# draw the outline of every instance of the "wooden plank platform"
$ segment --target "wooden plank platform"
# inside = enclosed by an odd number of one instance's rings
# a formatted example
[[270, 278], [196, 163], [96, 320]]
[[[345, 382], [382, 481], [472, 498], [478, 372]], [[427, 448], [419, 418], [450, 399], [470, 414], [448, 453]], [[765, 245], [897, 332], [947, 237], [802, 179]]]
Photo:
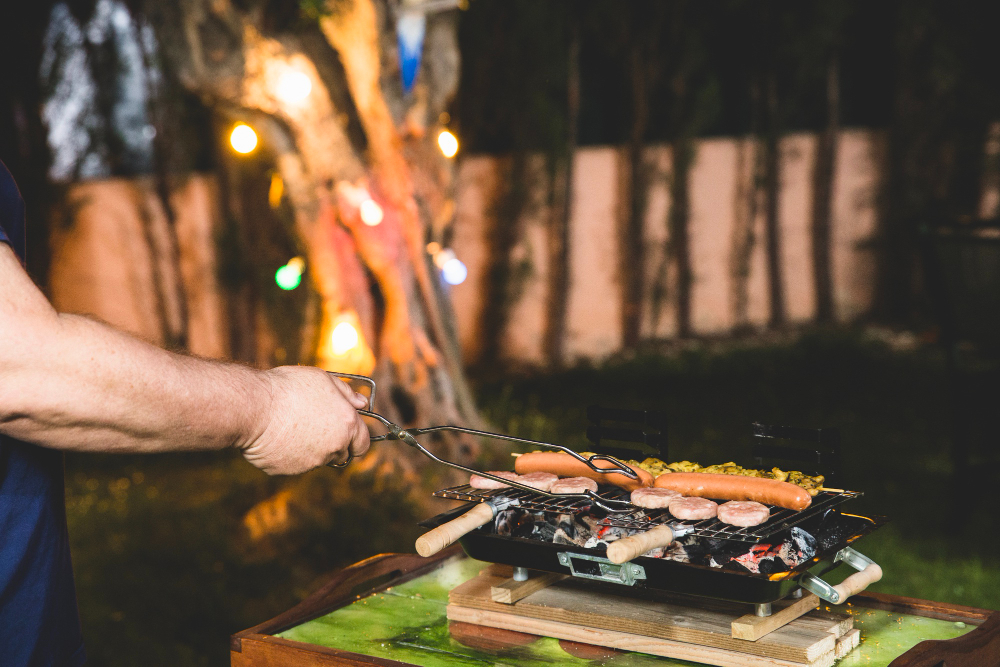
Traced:
[[[647, 599], [596, 587], [591, 583], [570, 578], [555, 582], [511, 604], [494, 602], [491, 588], [504, 584], [506, 577], [488, 569], [477, 577], [455, 588], [449, 596], [448, 619], [622, 649], [719, 665], [814, 666], [833, 664], [839, 638], [849, 636], [852, 623], [850, 615], [813, 611], [753, 641], [731, 637], [732, 623], [746, 614], [749, 605], [700, 599], [693, 605], [690, 598], [659, 596]], [[844, 651], [851, 640], [845, 638]]]

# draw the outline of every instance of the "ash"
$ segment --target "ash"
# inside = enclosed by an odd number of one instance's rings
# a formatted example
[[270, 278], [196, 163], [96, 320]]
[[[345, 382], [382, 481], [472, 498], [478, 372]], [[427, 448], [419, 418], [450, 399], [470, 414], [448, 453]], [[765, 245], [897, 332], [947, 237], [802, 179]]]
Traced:
[[[759, 574], [770, 574], [790, 570], [814, 556], [820, 543], [811, 534], [795, 526], [787, 533], [782, 534], [783, 541], [772, 544], [749, 544], [737, 541], [708, 539], [687, 536], [672, 543], [667, 547], [650, 550], [643, 556]], [[531, 512], [518, 508], [512, 508], [498, 513], [494, 523], [495, 532], [500, 535], [529, 539], [560, 545], [572, 545], [604, 553], [610, 543], [640, 531], [604, 525], [601, 520], [605, 517], [597, 512], [583, 512], [579, 514], [549, 514], [541, 512]]]

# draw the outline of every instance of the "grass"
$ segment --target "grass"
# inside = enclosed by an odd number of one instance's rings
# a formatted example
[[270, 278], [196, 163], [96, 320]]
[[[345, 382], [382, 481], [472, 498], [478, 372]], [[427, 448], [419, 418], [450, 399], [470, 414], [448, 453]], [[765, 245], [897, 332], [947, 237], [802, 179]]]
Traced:
[[[888, 515], [893, 522], [855, 545], [882, 565], [886, 575], [874, 590], [1000, 610], [1000, 522], [993, 490], [1000, 482], [996, 432], [991, 420], [1000, 390], [996, 368], [988, 363], [964, 368], [956, 414], [943, 361], [933, 348], [900, 353], [860, 335], [814, 335], [791, 345], [691, 349], [671, 356], [648, 356], [553, 374], [481, 379], [476, 383], [483, 412], [501, 431], [583, 447], [584, 409], [591, 404], [662, 409], [668, 414], [671, 457], [708, 462], [748, 459], [750, 422], [841, 427], [846, 462], [841, 484], [867, 494], [852, 504], [853, 510]], [[383, 478], [320, 470], [291, 481], [269, 478], [231, 454], [142, 457], [67, 456], [67, 507], [82, 619], [92, 665], [218, 665], [228, 663], [228, 635], [278, 615], [317, 588], [332, 569], [383, 551], [411, 551], [419, 519], [432, 511], [413, 502], [410, 489], [385, 487]], [[970, 443], [973, 468], [957, 491], [964, 511], [954, 512], [951, 447], [957, 415]], [[253, 507], [270, 498], [256, 525], [279, 527], [257, 540], [250, 539], [244, 518]]]

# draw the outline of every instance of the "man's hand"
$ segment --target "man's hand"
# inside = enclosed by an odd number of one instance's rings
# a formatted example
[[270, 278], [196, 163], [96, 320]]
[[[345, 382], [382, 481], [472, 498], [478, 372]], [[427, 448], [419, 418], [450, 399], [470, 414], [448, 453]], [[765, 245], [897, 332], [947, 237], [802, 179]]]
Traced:
[[242, 447], [246, 459], [269, 474], [298, 474], [330, 462], [343, 462], [351, 454], [361, 457], [370, 447], [368, 430], [356, 410], [368, 406], [365, 397], [351, 390], [346, 383], [317, 368], [287, 366], [264, 372], [270, 383], [271, 399], [269, 409], [262, 415], [259, 435]]

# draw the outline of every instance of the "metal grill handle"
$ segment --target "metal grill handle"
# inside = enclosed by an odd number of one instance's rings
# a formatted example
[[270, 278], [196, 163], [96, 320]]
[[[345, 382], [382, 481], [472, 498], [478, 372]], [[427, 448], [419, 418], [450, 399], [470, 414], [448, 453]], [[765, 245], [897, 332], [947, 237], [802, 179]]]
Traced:
[[822, 579], [808, 572], [804, 573], [799, 579], [800, 586], [833, 604], [841, 604], [849, 597], [866, 589], [869, 585], [878, 581], [882, 578], [882, 571], [879, 565], [866, 556], [850, 547], [846, 547], [835, 555], [835, 561], [843, 561], [858, 571], [848, 577], [838, 585], [832, 586]]

